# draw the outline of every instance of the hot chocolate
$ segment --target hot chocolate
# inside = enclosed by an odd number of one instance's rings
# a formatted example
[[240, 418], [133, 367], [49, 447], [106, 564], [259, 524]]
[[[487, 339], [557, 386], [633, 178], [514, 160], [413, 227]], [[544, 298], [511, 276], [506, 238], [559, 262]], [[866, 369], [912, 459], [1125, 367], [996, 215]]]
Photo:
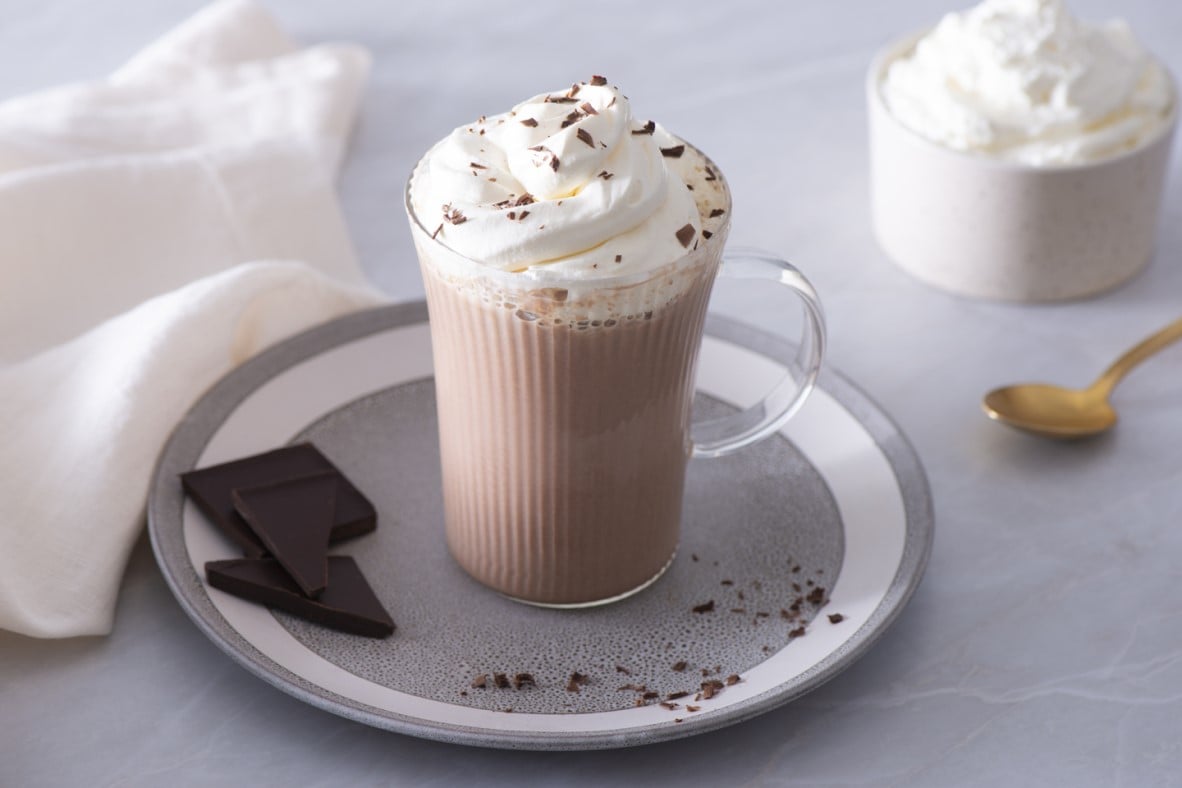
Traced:
[[697, 354], [707, 304], [729, 225], [730, 195], [722, 176], [704, 155], [652, 123], [632, 119], [627, 99], [600, 77], [559, 93], [542, 94], [506, 112], [457, 129], [428, 152], [411, 176], [406, 201], [427, 293], [435, 363], [447, 540], [453, 556], [474, 578], [511, 597], [539, 604], [576, 606], [606, 602], [642, 588], [662, 573], [676, 550], [686, 463], [690, 457], [689, 416]]

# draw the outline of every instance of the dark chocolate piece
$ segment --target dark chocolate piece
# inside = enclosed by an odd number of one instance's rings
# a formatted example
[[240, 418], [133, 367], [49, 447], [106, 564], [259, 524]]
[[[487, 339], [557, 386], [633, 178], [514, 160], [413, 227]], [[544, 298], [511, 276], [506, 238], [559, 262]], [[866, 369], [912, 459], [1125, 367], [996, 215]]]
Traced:
[[372, 591], [353, 559], [346, 556], [329, 556], [328, 561], [328, 585], [318, 599], [310, 599], [304, 596], [277, 561], [270, 559], [235, 559], [207, 562], [205, 566], [207, 580], [211, 586], [245, 599], [284, 611], [321, 625], [342, 631], [370, 637], [388, 637], [396, 626]]
[[332, 530], [330, 540], [338, 542], [373, 531], [376, 526], [376, 512], [369, 500], [311, 443], [301, 443], [233, 461], [188, 472], [180, 476], [185, 491], [204, 514], [242, 549], [248, 557], [260, 557], [265, 554], [265, 548], [234, 508], [231, 491], [235, 488], [250, 487], [323, 471], [335, 471], [339, 476]]
[[318, 596], [327, 585], [327, 552], [333, 517], [338, 474], [330, 471], [252, 487], [235, 488], [231, 493], [235, 508], [270, 552], [307, 596]]

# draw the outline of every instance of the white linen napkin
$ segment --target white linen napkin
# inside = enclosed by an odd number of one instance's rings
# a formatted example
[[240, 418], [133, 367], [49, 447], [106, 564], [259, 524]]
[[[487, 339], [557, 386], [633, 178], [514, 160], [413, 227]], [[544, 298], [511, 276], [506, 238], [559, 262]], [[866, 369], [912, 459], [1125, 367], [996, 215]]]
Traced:
[[381, 302], [356, 263], [333, 186], [369, 66], [368, 53], [350, 44], [297, 48], [266, 12], [248, 0], [220, 0], [154, 43], [109, 78], [0, 102], [0, 627], [43, 638], [107, 633], [111, 629], [119, 583], [132, 545], [143, 526], [145, 502], [154, 462], [173, 427], [198, 397], [230, 368], [285, 336], [344, 313]]

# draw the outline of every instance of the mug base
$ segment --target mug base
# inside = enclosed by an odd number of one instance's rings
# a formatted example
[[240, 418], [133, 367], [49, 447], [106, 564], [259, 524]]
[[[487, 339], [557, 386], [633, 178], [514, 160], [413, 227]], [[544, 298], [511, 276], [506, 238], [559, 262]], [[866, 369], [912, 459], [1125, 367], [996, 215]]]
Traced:
[[639, 585], [622, 593], [596, 600], [566, 603], [541, 602], [513, 596], [505, 593], [500, 593], [503, 597], [511, 601], [536, 607], [551, 609], [572, 610], [600, 607], [624, 600], [635, 595], [648, 588], [663, 576], [673, 562], [676, 556], [675, 550], [666, 563], [650, 578]]

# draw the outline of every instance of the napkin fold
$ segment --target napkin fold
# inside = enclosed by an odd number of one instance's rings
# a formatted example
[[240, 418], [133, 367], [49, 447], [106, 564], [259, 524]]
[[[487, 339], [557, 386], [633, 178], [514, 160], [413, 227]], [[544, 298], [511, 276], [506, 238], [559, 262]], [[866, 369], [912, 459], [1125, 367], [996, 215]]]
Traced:
[[154, 463], [175, 424], [206, 389], [235, 365], [291, 333], [383, 300], [365, 281], [352, 249], [333, 186], [370, 64], [366, 51], [348, 44], [298, 48], [263, 9], [248, 0], [220, 0], [161, 38], [108, 78], [0, 102], [0, 627], [43, 638], [108, 633], [112, 625], [118, 586], [132, 546], [143, 525], [145, 503]]

